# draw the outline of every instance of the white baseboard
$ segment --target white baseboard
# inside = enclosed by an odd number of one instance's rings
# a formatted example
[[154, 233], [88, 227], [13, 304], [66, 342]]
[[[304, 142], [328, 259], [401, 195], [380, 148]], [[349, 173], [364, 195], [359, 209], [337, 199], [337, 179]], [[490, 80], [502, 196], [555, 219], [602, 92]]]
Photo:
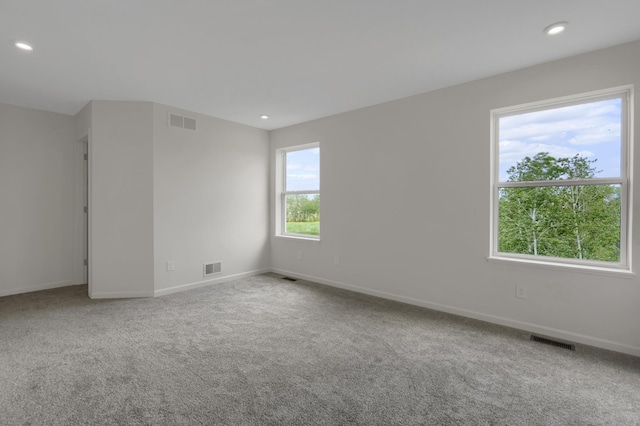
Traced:
[[219, 278], [184, 284], [164, 289], [141, 292], [94, 292], [89, 294], [90, 299], [104, 299], [127, 298], [146, 298], [157, 297], [171, 294], [207, 286], [257, 275], [264, 273], [270, 272], [269, 268], [268, 268], [242, 273], [220, 277]]
[[231, 275], [223, 276], [218, 278], [195, 282], [154, 291], [152, 296], [157, 297], [193, 289], [222, 283], [234, 280], [248, 277], [270, 272], [271, 268], [266, 268], [262, 269]]
[[0, 297], [19, 294], [32, 292], [57, 288], [75, 285], [73, 281], [63, 281], [59, 282], [47, 283], [29, 286], [9, 289], [4, 290], [0, 290]]
[[154, 296], [153, 291], [141, 292], [128, 292], [124, 291], [122, 292], [90, 292], [88, 296], [92, 299], [112, 299], [135, 298], [149, 298]]
[[636, 356], [640, 356], [640, 348], [607, 340], [585, 335], [525, 322], [478, 312], [404, 296], [330, 280], [280, 269], [272, 268], [272, 272], [321, 284], [396, 301], [484, 321], [526, 331], [573, 342], [601, 348]]

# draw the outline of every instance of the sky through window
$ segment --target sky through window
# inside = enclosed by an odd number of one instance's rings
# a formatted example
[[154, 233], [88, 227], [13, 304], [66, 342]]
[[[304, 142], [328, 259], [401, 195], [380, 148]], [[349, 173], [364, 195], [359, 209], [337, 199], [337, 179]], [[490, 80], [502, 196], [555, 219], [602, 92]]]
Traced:
[[319, 148], [314, 148], [289, 152], [286, 153], [286, 191], [293, 191], [319, 190], [320, 186], [320, 181], [319, 176], [320, 170], [319, 157]]
[[612, 99], [503, 117], [499, 118], [499, 178], [502, 183], [508, 179], [507, 170], [528, 156], [532, 157], [541, 152], [546, 152], [555, 158], [572, 157], [578, 154], [590, 160], [597, 159], [595, 166], [599, 172], [594, 176], [600, 178], [619, 177], [621, 173], [621, 132], [622, 102], [620, 98]]

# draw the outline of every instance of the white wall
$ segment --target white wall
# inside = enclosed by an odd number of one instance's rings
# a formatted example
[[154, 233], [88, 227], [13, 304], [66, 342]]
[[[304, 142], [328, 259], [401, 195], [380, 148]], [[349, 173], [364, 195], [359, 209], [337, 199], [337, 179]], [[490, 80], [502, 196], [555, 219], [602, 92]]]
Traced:
[[0, 296], [76, 284], [74, 273], [74, 223], [73, 210], [74, 190], [73, 156], [74, 142], [74, 117], [65, 115], [2, 104], [0, 105]]
[[94, 298], [152, 296], [154, 288], [153, 277], [154, 266], [153, 251], [153, 104], [148, 102], [92, 101], [91, 110], [92, 120], [89, 153], [90, 175], [90, 198], [89, 209], [91, 228], [89, 268], [90, 296]]
[[[83, 138], [88, 135], [89, 144], [90, 192], [89, 208], [90, 222], [89, 291], [92, 298], [151, 296], [169, 293], [268, 270], [269, 188], [268, 132], [203, 115], [185, 112], [167, 106], [144, 102], [92, 101], [77, 117], [76, 137]], [[168, 127], [167, 122], [169, 110], [197, 118], [198, 131]], [[212, 261], [223, 261], [222, 274], [211, 277], [203, 277], [203, 264]], [[175, 271], [168, 272], [165, 265], [168, 260], [175, 261]]]
[[[319, 141], [321, 145], [321, 242], [297, 241], [271, 236], [271, 262], [275, 270], [343, 287], [521, 328], [575, 341], [640, 355], [640, 283], [637, 277], [628, 278], [487, 262], [489, 243], [489, 114], [491, 109], [628, 84], [640, 89], [640, 42], [628, 44], [339, 115], [271, 132], [271, 164], [278, 148]], [[635, 270], [640, 266], [640, 232], [635, 233], [633, 243]], [[640, 225], [640, 184], [634, 190], [636, 230]], [[528, 285], [528, 299], [515, 299], [515, 283]], [[640, 136], [640, 118], [636, 112], [635, 134]], [[271, 185], [271, 212], [277, 198]], [[640, 111], [640, 94], [636, 94], [636, 111]], [[638, 148], [635, 157], [636, 170], [640, 167]], [[339, 255], [341, 264], [335, 267], [333, 257]], [[298, 251], [303, 250], [303, 261], [297, 260]]]
[[[269, 224], [269, 143], [266, 131], [203, 115], [183, 111], [154, 103], [154, 226], [155, 286], [156, 294], [164, 294], [205, 284], [213, 279], [222, 280], [266, 270], [269, 266], [268, 246]], [[197, 119], [197, 130], [193, 131], [167, 126], [169, 111]], [[222, 261], [222, 274], [203, 278], [203, 263]], [[170, 260], [175, 262], [175, 271], [168, 272], [165, 263]]]

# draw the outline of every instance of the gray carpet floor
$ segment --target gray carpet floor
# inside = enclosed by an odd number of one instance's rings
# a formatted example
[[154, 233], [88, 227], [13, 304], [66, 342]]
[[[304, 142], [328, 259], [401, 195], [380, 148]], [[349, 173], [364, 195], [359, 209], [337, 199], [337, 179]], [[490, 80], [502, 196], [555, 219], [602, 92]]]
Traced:
[[525, 332], [302, 281], [293, 283], [268, 274], [153, 299], [89, 300], [84, 285], [0, 298], [0, 424], [5, 425], [528, 425], [640, 425], [640, 358], [579, 345], [572, 351], [531, 341]]

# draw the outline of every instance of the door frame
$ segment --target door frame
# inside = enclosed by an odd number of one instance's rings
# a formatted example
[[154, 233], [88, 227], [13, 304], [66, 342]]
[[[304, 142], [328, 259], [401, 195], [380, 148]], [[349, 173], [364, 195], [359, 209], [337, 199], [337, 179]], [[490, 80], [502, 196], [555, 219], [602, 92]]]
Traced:
[[74, 175], [75, 179], [74, 198], [74, 276], [75, 284], [88, 284], [88, 294], [91, 295], [92, 286], [91, 281], [91, 209], [89, 208], [91, 199], [90, 182], [90, 130], [86, 135], [75, 141], [74, 148]]

